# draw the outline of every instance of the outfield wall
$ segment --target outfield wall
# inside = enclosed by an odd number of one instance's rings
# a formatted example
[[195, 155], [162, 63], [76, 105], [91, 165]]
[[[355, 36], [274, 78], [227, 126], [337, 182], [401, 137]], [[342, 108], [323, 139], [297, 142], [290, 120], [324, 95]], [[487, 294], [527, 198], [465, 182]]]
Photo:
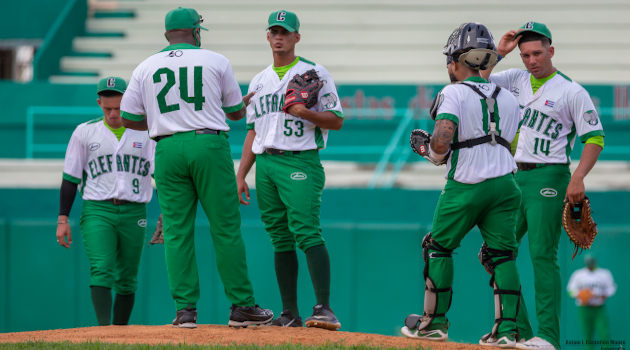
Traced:
[[[332, 269], [332, 287], [331, 304], [342, 323], [342, 330], [397, 335], [408, 313], [421, 313], [423, 305], [421, 240], [429, 228], [440, 191], [372, 190], [324, 190], [322, 212], [323, 234], [330, 253]], [[70, 250], [59, 247], [54, 237], [59, 195], [58, 190], [20, 190], [0, 189], [0, 222], [0, 332], [95, 326], [96, 322], [89, 292], [89, 267], [78, 223], [82, 201], [78, 197], [71, 215], [74, 243]], [[597, 255], [601, 266], [610, 269], [618, 285], [618, 293], [607, 302], [612, 339], [630, 341], [625, 320], [630, 308], [625, 302], [630, 286], [629, 258], [626, 251], [630, 243], [630, 222], [625, 211], [628, 192], [589, 193], [599, 232], [592, 251]], [[455, 278], [453, 304], [448, 316], [452, 324], [449, 334], [452, 340], [474, 342], [491, 329], [493, 318], [493, 299], [488, 276], [476, 258], [482, 241], [477, 229], [467, 236], [455, 256]], [[139, 276], [139, 289], [131, 322], [135, 324], [168, 324], [174, 318], [175, 308], [169, 291], [162, 245], [145, 248]], [[243, 232], [257, 303], [280, 314], [281, 306], [273, 265], [273, 254], [269, 240], [260, 222], [254, 192], [251, 206], [242, 206]], [[227, 324], [230, 305], [224, 295], [215, 265], [208, 223], [200, 208], [196, 228], [197, 259], [201, 278], [201, 299], [198, 305], [200, 323]], [[583, 339], [573, 300], [563, 293], [562, 310], [562, 341]], [[528, 256], [528, 242], [524, 240], [518, 261], [525, 299], [530, 315], [534, 316], [533, 272]], [[308, 316], [315, 301], [304, 255], [300, 253], [299, 303], [302, 316]], [[581, 256], [571, 261], [572, 246], [563, 232], [559, 257], [564, 287], [572, 271], [583, 266]], [[147, 242], [160, 212], [156, 198], [149, 205]], [[538, 323], [532, 318], [535, 330]]]

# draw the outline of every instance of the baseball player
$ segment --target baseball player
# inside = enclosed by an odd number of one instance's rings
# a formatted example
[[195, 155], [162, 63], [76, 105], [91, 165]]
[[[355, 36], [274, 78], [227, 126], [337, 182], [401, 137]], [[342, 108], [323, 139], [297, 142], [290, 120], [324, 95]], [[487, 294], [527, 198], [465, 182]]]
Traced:
[[148, 130], [151, 137], [157, 141], [155, 179], [160, 192], [159, 201], [163, 216], [163, 231], [166, 261], [170, 287], [177, 310], [173, 327], [196, 328], [197, 311], [196, 306], [200, 294], [194, 242], [194, 228], [198, 202], [199, 200], [209, 220], [216, 256], [217, 267], [228, 298], [232, 304], [228, 325], [239, 328], [254, 324], [267, 323], [273, 319], [273, 313], [256, 305], [248, 273], [245, 248], [240, 229], [241, 220], [233, 162], [226, 134], [229, 129], [225, 118], [236, 121], [245, 117], [245, 110], [239, 87], [228, 60], [220, 54], [200, 48], [200, 32], [203, 19], [195, 10], [181, 7], [169, 12], [165, 19], [166, 37], [170, 45], [142, 62], [134, 71], [128, 88], [122, 101], [121, 112], [125, 126], [138, 130]]
[[515, 136], [519, 119], [519, 108], [516, 99], [506, 90], [481, 78], [479, 70], [496, 64], [498, 56], [492, 35], [486, 27], [479, 23], [464, 23], [452, 33], [443, 52], [447, 57], [447, 68], [452, 84], [448, 85], [437, 95], [430, 114], [437, 121], [433, 135], [419, 128], [412, 133], [411, 142], [414, 151], [436, 165], [447, 164], [447, 183], [438, 202], [431, 231], [424, 238], [422, 244], [423, 250], [425, 287], [423, 315], [409, 315], [401, 332], [409, 338], [443, 341], [447, 339], [449, 324], [446, 314], [451, 305], [454, 270], [452, 255], [464, 237], [474, 226], [478, 226], [485, 243], [479, 258], [492, 276], [490, 286], [494, 289], [495, 311], [495, 324], [491, 331], [479, 340], [480, 345], [500, 347], [514, 347], [518, 336], [516, 321], [520, 300], [520, 280], [514, 257], [517, 246], [515, 235], [516, 215], [522, 196], [512, 176], [517, 166], [510, 152], [509, 143]]
[[122, 78], [110, 77], [101, 80], [97, 86], [98, 104], [103, 111], [104, 117], [80, 124], [72, 134], [66, 153], [60, 199], [60, 210], [56, 235], [58, 244], [69, 249], [72, 239], [68, 218], [78, 187], [84, 201], [80, 221], [81, 229], [91, 268], [90, 280], [91, 296], [99, 325], [112, 325], [112, 287], [116, 294], [113, 304], [113, 325], [127, 325], [133, 308], [137, 283], [137, 275], [144, 244], [147, 222], [146, 204], [152, 199], [151, 175], [154, 169], [155, 142], [148, 137], [147, 133], [127, 129], [121, 124], [120, 105], [127, 84]]
[[[342, 326], [329, 306], [330, 286], [330, 267], [329, 256], [321, 234], [319, 215], [325, 176], [318, 151], [326, 147], [329, 130], [339, 130], [343, 123], [343, 115], [334, 82], [328, 71], [322, 66], [295, 55], [295, 46], [300, 40], [298, 17], [292, 12], [281, 10], [269, 15], [267, 38], [270, 44], [274, 61], [251, 81], [248, 92], [255, 94], [247, 108], [247, 134], [237, 178], [239, 198], [242, 204], [250, 204], [242, 198], [242, 193], [249, 200], [249, 189], [244, 179], [256, 160], [256, 192], [263, 223], [270, 237], [274, 252], [275, 269], [283, 306], [282, 315], [271, 323], [276, 326], [302, 327], [303, 323], [298, 311], [297, 292], [298, 264], [296, 246], [305, 253], [317, 301], [312, 316], [305, 320], [306, 326], [337, 330]], [[319, 76], [321, 80], [315, 83], [320, 90], [316, 102], [310, 109], [295, 100], [299, 95], [307, 96], [314, 91], [297, 93], [291, 86], [296, 75]]]
[[[515, 157], [519, 170], [515, 177], [523, 196], [518, 216], [516, 234], [519, 245], [526, 232], [529, 232], [529, 247], [535, 275], [536, 313], [539, 324], [538, 336], [534, 337], [524, 304], [518, 322], [522, 342], [517, 343], [517, 347], [523, 349], [560, 349], [560, 315], [562, 286], [557, 254], [560, 240], [562, 211], [565, 198], [572, 203], [582, 203], [585, 191], [583, 180], [595, 164], [604, 145], [602, 125], [588, 93], [584, 88], [556, 69], [551, 60], [554, 54], [551, 32], [543, 23], [528, 22], [518, 30], [511, 30], [502, 37], [498, 47], [499, 58], [507, 56], [518, 44], [522, 60], [527, 70], [511, 69], [490, 75], [491, 69], [483, 73], [489, 80], [509, 90], [518, 100], [521, 110], [520, 136], [516, 148]], [[570, 155], [577, 137], [585, 144], [579, 166], [572, 177], [569, 169]]]
[[604, 304], [608, 298], [614, 295], [617, 287], [609, 270], [598, 267], [596, 258], [591, 254], [587, 254], [584, 258], [585, 267], [581, 269], [574, 271], [570, 278], [567, 288], [568, 293], [571, 297], [576, 299], [576, 304], [578, 307], [578, 313], [587, 342], [587, 349], [592, 349], [593, 334], [596, 329], [600, 340], [609, 340], [609, 326]]

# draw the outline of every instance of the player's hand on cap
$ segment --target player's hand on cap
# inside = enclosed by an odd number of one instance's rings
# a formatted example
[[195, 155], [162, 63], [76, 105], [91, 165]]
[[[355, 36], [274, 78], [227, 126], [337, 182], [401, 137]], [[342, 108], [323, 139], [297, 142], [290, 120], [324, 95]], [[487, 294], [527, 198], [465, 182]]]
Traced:
[[518, 30], [510, 30], [502, 36], [500, 41], [497, 47], [498, 54], [504, 57], [515, 49], [518, 44], [520, 40], [521, 36], [515, 38], [515, 36], [518, 32]]
[[246, 108], [250, 103], [251, 99], [255, 93], [255, 91], [253, 91], [247, 94], [248, 95], [243, 96], [243, 101]]
[[[244, 178], [241, 178], [237, 177], [238, 196], [239, 198], [240, 203], [244, 205], [248, 205], [250, 204], [249, 200], [250, 200], [249, 188]], [[242, 197], [244, 192], [246, 200]]]
[[[58, 222], [56, 234], [57, 241], [60, 246], [70, 249], [70, 244], [72, 244], [71, 229], [68, 222], [68, 218], [60, 216]], [[67, 241], [65, 240], [67, 236]]]

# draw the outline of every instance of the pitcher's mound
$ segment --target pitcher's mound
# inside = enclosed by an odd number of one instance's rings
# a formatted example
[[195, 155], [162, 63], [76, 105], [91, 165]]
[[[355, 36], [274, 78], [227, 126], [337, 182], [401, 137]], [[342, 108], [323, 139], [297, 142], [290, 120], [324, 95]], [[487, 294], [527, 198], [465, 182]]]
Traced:
[[53, 342], [67, 341], [76, 342], [97, 341], [111, 343], [173, 344], [177, 343], [196, 344], [226, 344], [233, 343], [242, 344], [279, 345], [285, 343], [298, 343], [306, 345], [319, 345], [327, 343], [338, 343], [346, 345], [366, 345], [404, 348], [421, 346], [438, 350], [456, 349], [460, 350], [487, 349], [483, 346], [450, 342], [443, 342], [421, 341], [399, 337], [362, 333], [331, 331], [312, 328], [287, 328], [263, 326], [251, 326], [245, 329], [235, 329], [227, 326], [213, 325], [200, 325], [195, 329], [181, 329], [170, 326], [116, 326], [94, 327], [11, 333], [0, 334], [0, 342], [22, 342], [39, 340]]

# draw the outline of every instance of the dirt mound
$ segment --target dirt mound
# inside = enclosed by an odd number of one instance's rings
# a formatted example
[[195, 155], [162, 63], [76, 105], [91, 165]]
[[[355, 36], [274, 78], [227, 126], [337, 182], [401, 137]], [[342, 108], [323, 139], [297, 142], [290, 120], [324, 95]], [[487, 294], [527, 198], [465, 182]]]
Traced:
[[374, 334], [343, 332], [337, 332], [311, 328], [296, 328], [260, 327], [251, 326], [246, 329], [234, 329], [227, 326], [209, 325], [199, 325], [197, 329], [180, 329], [169, 326], [133, 326], [118, 326], [94, 327], [11, 333], [0, 334], [0, 342], [22, 342], [30, 340], [57, 341], [85, 342], [89, 340], [113, 343], [138, 343], [147, 344], [180, 343], [184, 342], [188, 344], [225, 344], [232, 343], [243, 344], [248, 343], [277, 345], [285, 343], [299, 343], [309, 345], [319, 345], [328, 342], [349, 345], [356, 345], [363, 344], [376, 346], [405, 347], [422, 345], [436, 350], [457, 349], [463, 350], [484, 349], [488, 348], [477, 345], [448, 342], [435, 342], [414, 340], [401, 337], [386, 336]]

